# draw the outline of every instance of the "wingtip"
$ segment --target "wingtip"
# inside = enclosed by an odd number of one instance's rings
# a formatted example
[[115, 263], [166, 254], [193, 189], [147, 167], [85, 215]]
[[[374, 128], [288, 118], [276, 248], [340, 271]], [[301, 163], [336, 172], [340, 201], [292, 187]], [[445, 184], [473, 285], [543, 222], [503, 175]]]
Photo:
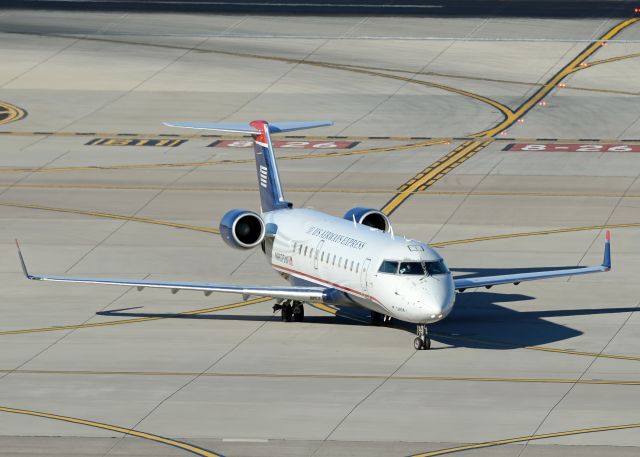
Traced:
[[610, 231], [608, 230], [606, 231], [605, 240], [606, 238], [605, 244], [604, 257], [603, 261], [602, 266], [605, 270], [606, 271], [610, 271], [612, 266], [611, 263], [611, 258], [610, 235]]
[[21, 268], [25, 277], [28, 279], [33, 279], [33, 276], [30, 275], [28, 271], [20, 248], [19, 242], [16, 238], [15, 241], [17, 248], [19, 260], [20, 260]]

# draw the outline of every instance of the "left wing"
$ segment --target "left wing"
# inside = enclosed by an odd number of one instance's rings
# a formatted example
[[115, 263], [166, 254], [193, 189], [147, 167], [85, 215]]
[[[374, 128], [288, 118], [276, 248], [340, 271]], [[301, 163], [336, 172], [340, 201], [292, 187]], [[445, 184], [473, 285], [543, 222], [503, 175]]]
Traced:
[[174, 293], [180, 290], [188, 290], [201, 291], [208, 295], [215, 292], [241, 294], [246, 297], [252, 296], [267, 297], [305, 301], [324, 301], [328, 298], [328, 294], [332, 289], [321, 287], [277, 287], [236, 285], [201, 283], [159, 282], [144, 280], [136, 280], [78, 277], [64, 276], [48, 276], [32, 275], [28, 271], [17, 240], [16, 241], [20, 261], [23, 272], [27, 279], [34, 280], [75, 283], [101, 284], [136, 287], [140, 290], [147, 287], [169, 289]]
[[517, 286], [520, 282], [559, 277], [579, 275], [609, 271], [611, 267], [610, 240], [610, 232], [607, 230], [606, 235], [604, 257], [603, 262], [600, 266], [553, 270], [538, 271], [516, 274], [454, 279], [455, 289], [463, 292], [468, 288], [483, 287], [489, 288], [495, 285], [512, 283]]

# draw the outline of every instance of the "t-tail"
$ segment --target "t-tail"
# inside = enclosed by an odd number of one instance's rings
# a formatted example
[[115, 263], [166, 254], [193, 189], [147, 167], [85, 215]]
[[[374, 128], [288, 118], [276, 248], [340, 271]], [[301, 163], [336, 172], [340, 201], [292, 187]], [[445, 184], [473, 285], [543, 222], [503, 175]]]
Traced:
[[334, 125], [329, 121], [301, 122], [283, 122], [271, 123], [261, 120], [257, 120], [246, 124], [191, 123], [185, 122], [165, 123], [166, 126], [173, 127], [219, 131], [246, 134], [252, 135], [254, 142], [254, 149], [262, 212], [291, 208], [292, 204], [285, 200], [283, 193], [271, 140], [271, 134], [280, 133], [313, 128]]

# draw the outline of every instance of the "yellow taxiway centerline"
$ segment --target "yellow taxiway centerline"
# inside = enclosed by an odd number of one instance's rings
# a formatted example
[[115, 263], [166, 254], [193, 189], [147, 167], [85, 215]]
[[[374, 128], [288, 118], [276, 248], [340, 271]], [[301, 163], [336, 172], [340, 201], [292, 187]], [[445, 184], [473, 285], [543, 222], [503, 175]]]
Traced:
[[[472, 156], [492, 142], [494, 137], [515, 123], [557, 86], [557, 84], [577, 68], [581, 68], [580, 64], [601, 48], [602, 42], [594, 42], [568, 63], [546, 83], [514, 111], [504, 112], [505, 118], [494, 127], [477, 133], [471, 136], [478, 137], [477, 141], [467, 141], [421, 172], [399, 187], [397, 194], [384, 205], [381, 211], [388, 215], [392, 214], [401, 205], [418, 190], [425, 190]], [[601, 37], [600, 40], [610, 40], [627, 27], [637, 22], [640, 18], [632, 18], [616, 25]]]
[[250, 378], [298, 379], [375, 380], [414, 381], [450, 381], [473, 382], [510, 383], [578, 384], [593, 385], [606, 385], [635, 386], [640, 385], [640, 380], [587, 379], [535, 378], [480, 377], [438, 376], [404, 375], [372, 374], [324, 373], [282, 373], [260, 372], [208, 372], [204, 373], [194, 372], [150, 371], [107, 371], [85, 370], [56, 370], [0, 369], [0, 373], [7, 373], [25, 375], [89, 376], [130, 376], [153, 377], [227, 377]]
[[450, 454], [463, 451], [486, 448], [491, 447], [509, 444], [518, 443], [551, 438], [591, 433], [618, 430], [640, 428], [640, 422], [633, 424], [629, 424], [597, 427], [557, 432], [519, 437], [474, 444], [459, 446], [412, 455], [409, 457], [432, 457]]
[[42, 412], [27, 410], [0, 406], [0, 412], [4, 412], [38, 417], [92, 427], [124, 434], [129, 436], [133, 436], [178, 448], [203, 457], [223, 457], [222, 455], [191, 444], [149, 433], [126, 428], [88, 420], [53, 414]]
[[272, 299], [271, 298], [258, 298], [235, 303], [197, 310], [188, 311], [176, 313], [164, 316], [150, 317], [142, 317], [130, 319], [82, 324], [49, 327], [29, 329], [15, 330], [4, 331], [0, 332], [0, 336], [33, 333], [70, 330], [120, 325], [153, 321], [163, 319], [212, 313], [220, 311], [232, 309], [264, 302]]
[[[0, 174], [29, 173], [65, 172], [86, 171], [119, 170], [195, 167], [236, 164], [244, 164], [255, 163], [255, 158], [248, 159], [228, 159], [215, 161], [193, 162], [180, 162], [145, 164], [107, 165], [99, 166], [44, 167], [24, 167], [0, 168]], [[432, 139], [409, 144], [380, 147], [357, 150], [333, 151], [285, 156], [278, 157], [278, 161], [293, 160], [299, 160], [340, 157], [361, 155], [384, 152], [389, 152], [407, 150], [427, 147], [439, 144], [446, 144], [450, 143], [450, 139]]]

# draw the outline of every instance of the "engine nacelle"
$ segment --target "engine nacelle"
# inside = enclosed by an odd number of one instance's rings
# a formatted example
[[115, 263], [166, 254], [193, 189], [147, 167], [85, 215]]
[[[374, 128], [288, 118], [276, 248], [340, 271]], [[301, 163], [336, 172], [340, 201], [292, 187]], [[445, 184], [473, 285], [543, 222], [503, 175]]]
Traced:
[[219, 226], [221, 236], [227, 245], [237, 249], [250, 249], [259, 245], [263, 240], [265, 236], [265, 225], [261, 217], [257, 214], [251, 211], [238, 209], [234, 209], [227, 212], [223, 217]]
[[380, 211], [375, 209], [359, 207], [356, 207], [346, 212], [343, 218], [352, 221], [355, 219], [356, 222], [388, 233], [391, 231], [391, 225], [390, 221], [386, 215]]

